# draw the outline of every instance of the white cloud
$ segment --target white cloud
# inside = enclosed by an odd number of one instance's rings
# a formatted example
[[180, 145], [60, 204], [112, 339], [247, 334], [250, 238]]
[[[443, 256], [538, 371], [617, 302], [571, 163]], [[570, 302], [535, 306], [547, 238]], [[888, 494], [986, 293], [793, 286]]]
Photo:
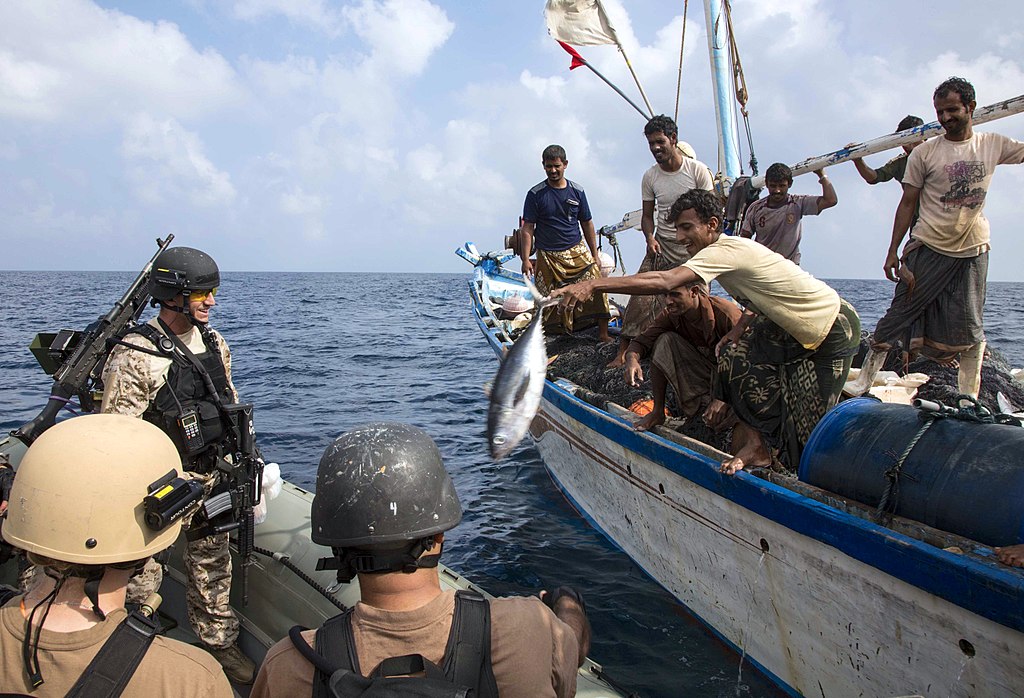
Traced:
[[432, 54], [446, 42], [456, 28], [441, 8], [425, 0], [363, 0], [359, 5], [346, 7], [343, 12], [358, 36], [370, 46], [372, 52], [371, 61], [374, 67], [389, 73], [404, 75], [417, 75], [423, 71]]
[[203, 113], [239, 99], [240, 91], [230, 66], [216, 50], [197, 50], [175, 23], [144, 21], [115, 10], [104, 9], [86, 0], [32, 0], [32, 2], [0, 2], [0, 43], [5, 49], [0, 55], [0, 115], [36, 120], [57, 120], [83, 128], [93, 128], [98, 124], [142, 109], [184, 118]]
[[342, 31], [344, 24], [341, 14], [335, 10], [324, 0], [240, 0], [233, 5], [233, 13], [238, 18], [251, 21], [281, 15], [296, 23], [318, 29], [332, 36], [336, 36]]
[[217, 169], [204, 153], [201, 141], [197, 135], [186, 130], [174, 119], [157, 120], [146, 114], [138, 114], [129, 125], [122, 146], [122, 154], [128, 164], [133, 187], [141, 200], [151, 204], [162, 203], [169, 200], [184, 199], [196, 206], [227, 205], [235, 198], [236, 192], [228, 174]]

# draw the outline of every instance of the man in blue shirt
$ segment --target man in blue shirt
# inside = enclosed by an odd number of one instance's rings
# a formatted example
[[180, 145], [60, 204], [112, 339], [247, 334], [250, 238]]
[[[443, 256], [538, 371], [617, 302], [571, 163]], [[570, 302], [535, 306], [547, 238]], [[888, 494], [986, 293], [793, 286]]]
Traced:
[[[568, 162], [564, 148], [558, 145], [550, 145], [542, 152], [542, 163], [548, 178], [528, 191], [524, 204], [520, 249], [523, 275], [534, 277], [538, 290], [545, 295], [555, 288], [580, 281], [600, 277], [597, 237], [585, 192], [579, 185], [565, 178], [565, 172]], [[609, 341], [607, 326], [610, 314], [605, 294], [596, 294], [589, 302], [578, 306], [572, 311], [554, 306], [545, 311], [545, 330], [570, 332], [597, 325], [600, 341]], [[529, 258], [536, 244], [536, 264]]]

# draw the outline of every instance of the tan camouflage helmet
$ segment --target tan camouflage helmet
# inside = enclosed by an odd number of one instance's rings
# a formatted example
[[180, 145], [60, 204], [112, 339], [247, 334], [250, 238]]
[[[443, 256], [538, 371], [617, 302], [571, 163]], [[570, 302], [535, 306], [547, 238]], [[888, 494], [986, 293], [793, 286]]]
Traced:
[[143, 420], [122, 415], [96, 414], [64, 420], [42, 434], [28, 449], [18, 469], [10, 497], [7, 518], [2, 530], [4, 539], [18, 548], [57, 560], [78, 564], [101, 565], [144, 559], [172, 545], [182, 528], [180, 519], [158, 532], [145, 524], [143, 501], [150, 485], [173, 471], [180, 476], [180, 458], [174, 444], [159, 428]]

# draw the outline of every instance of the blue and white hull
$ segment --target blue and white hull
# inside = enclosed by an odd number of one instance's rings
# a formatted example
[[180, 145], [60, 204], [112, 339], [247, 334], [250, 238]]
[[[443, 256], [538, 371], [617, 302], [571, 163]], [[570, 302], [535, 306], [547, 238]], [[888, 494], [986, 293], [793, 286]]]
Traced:
[[[530, 433], [554, 481], [581, 513], [716, 634], [794, 696], [1024, 696], [1024, 571], [999, 565], [986, 547], [959, 538], [963, 552], [950, 552], [924, 539], [949, 541], [957, 538], [916, 524], [885, 528], [850, 511], [856, 505], [832, 506], [828, 494], [804, 484], [795, 491], [743, 472], [731, 477], [717, 473], [722, 454], [697, 441], [634, 431], [628, 410], [598, 409], [576, 396], [573, 383], [548, 381]], [[515, 274], [502, 270], [494, 258], [476, 266], [470, 287], [475, 316], [485, 336], [499, 357], [509, 340], [494, 322], [489, 299], [516, 292]]]

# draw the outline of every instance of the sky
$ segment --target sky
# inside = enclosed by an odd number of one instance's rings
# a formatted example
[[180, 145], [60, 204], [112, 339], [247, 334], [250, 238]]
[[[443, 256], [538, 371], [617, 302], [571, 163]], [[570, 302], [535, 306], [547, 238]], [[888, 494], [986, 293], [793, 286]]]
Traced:
[[[569, 58], [546, 33], [542, 0], [200, 0], [169, 1], [8, 0], [0, 8], [0, 269], [131, 270], [152, 256], [155, 237], [173, 233], [176, 243], [206, 250], [228, 271], [462, 272], [470, 268], [452, 252], [466, 240], [483, 250], [498, 249], [517, 224], [526, 190], [544, 178], [539, 155], [548, 143], [561, 143], [569, 153], [567, 176], [585, 188], [598, 227], [640, 207], [640, 177], [653, 163], [642, 131], [645, 120], [586, 68], [568, 71]], [[890, 132], [908, 112], [932, 121], [931, 92], [946, 77], [959, 74], [975, 83], [979, 107], [1024, 93], [1024, 17], [1012, 0], [916, 3], [733, 0], [734, 24], [747, 82], [754, 149], [762, 171], [774, 161], [792, 163]], [[880, 278], [900, 189], [894, 182], [868, 187], [846, 163], [829, 169], [840, 205], [804, 222], [803, 266], [820, 278]], [[674, 115], [684, 2], [605, 0], [625, 49], [656, 112]], [[679, 113], [680, 135], [716, 171], [717, 148], [702, 2], [688, 3]], [[990, 281], [1023, 281], [1024, 240], [1016, 211], [1024, 185], [1024, 166], [1002, 166], [996, 173], [985, 210], [993, 228]], [[636, 102], [640, 96], [615, 46], [580, 47], [579, 51]], [[635, 230], [619, 234], [630, 272], [643, 255], [642, 234]], [[1024, 140], [1024, 114], [979, 126]], [[797, 177], [793, 193], [820, 193], [815, 177]], [[891, 155], [879, 153], [867, 161], [878, 167]]]

